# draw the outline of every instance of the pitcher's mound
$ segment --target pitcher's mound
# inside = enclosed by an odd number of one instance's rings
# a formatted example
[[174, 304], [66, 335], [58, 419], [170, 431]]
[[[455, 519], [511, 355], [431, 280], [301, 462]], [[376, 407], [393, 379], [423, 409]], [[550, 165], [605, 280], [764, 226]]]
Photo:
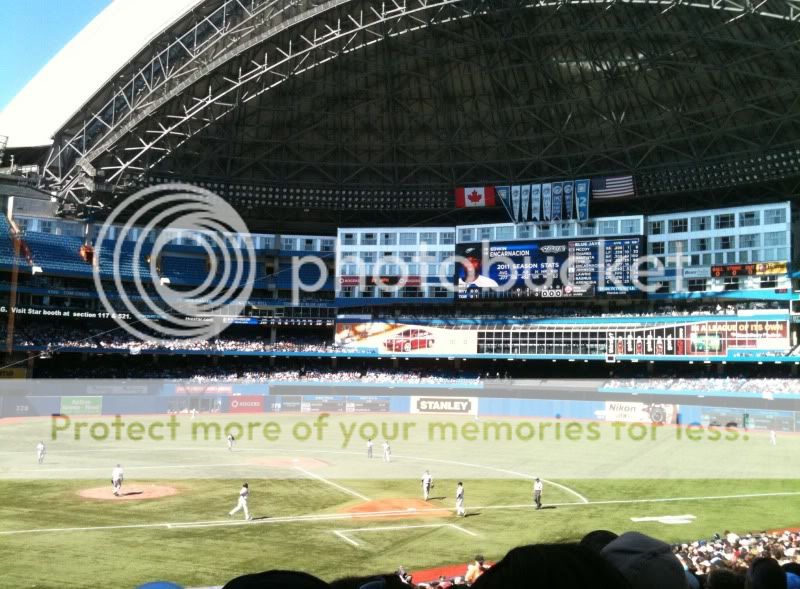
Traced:
[[273, 468], [283, 468], [287, 469], [296, 468], [313, 469], [328, 466], [327, 462], [315, 458], [303, 457], [273, 457], [271, 458], [255, 458], [249, 462], [253, 464]]
[[115, 496], [110, 486], [99, 487], [84, 489], [79, 492], [79, 496], [87, 499], [120, 501], [118, 500], [138, 500], [157, 499], [170, 496], [177, 495], [180, 491], [174, 487], [161, 485], [144, 484], [140, 485], [132, 485], [126, 489], [124, 484], [120, 496]]
[[360, 519], [385, 519], [389, 520], [428, 517], [445, 517], [452, 514], [453, 510], [435, 505], [420, 499], [383, 499], [362, 503], [344, 508], [341, 512], [352, 514]]

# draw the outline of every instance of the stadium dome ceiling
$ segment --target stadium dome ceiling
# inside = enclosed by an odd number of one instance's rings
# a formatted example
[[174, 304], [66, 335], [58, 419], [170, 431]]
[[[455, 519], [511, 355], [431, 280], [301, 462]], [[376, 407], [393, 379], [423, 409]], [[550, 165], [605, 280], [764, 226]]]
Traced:
[[204, 2], [157, 37], [102, 88], [58, 131], [46, 165], [45, 181], [59, 190], [63, 201], [98, 207], [97, 192], [130, 190], [132, 180], [150, 175], [289, 186], [449, 189], [457, 185], [545, 180], [622, 173], [651, 176], [662, 170], [704, 167], [794, 152], [800, 145], [800, 2], [784, 0], [596, 1], [362, 0], [215, 0]]

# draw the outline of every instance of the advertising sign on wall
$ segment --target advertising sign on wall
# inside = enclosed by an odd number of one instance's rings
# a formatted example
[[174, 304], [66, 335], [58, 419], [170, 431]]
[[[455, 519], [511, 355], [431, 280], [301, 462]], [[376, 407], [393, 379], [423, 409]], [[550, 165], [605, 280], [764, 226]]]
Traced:
[[680, 406], [672, 404], [627, 402], [607, 401], [604, 409], [595, 413], [597, 417], [606, 421], [615, 422], [629, 422], [655, 424], [676, 424]]
[[478, 399], [474, 397], [457, 397], [411, 396], [410, 411], [413, 414], [428, 414], [477, 415], [478, 407]]
[[100, 415], [102, 412], [102, 403], [103, 397], [99, 396], [71, 396], [71, 397], [61, 397], [61, 404], [60, 413], [67, 416], [76, 415]]
[[252, 413], [263, 412], [264, 408], [264, 397], [260, 395], [255, 396], [237, 396], [231, 397], [229, 407], [229, 412], [234, 413]]

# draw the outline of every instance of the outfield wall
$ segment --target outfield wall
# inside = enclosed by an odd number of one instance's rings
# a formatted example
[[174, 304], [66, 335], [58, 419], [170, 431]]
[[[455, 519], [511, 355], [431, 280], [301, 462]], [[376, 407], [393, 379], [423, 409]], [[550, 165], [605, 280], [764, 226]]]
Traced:
[[[663, 397], [653, 401], [630, 395], [620, 395], [614, 399], [598, 394], [597, 400], [533, 399], [421, 394], [415, 395], [390, 395], [385, 388], [383, 395], [342, 395], [320, 394], [271, 395], [259, 394], [221, 394], [219, 390], [206, 396], [206, 408], [222, 414], [255, 413], [313, 414], [318, 413], [419, 415], [472, 416], [477, 419], [502, 417], [577, 420], [596, 420], [682, 424], [723, 425], [732, 423], [753, 429], [774, 429], [778, 431], [800, 432], [800, 410], [779, 409], [768, 403], [760, 407], [743, 407], [741, 403], [730, 406], [720, 405], [718, 397], [709, 403], [669, 402]], [[0, 417], [29, 417], [59, 414], [72, 416], [89, 415], [128, 415], [186, 413], [197, 397], [190, 395], [163, 395], [0, 395]]]

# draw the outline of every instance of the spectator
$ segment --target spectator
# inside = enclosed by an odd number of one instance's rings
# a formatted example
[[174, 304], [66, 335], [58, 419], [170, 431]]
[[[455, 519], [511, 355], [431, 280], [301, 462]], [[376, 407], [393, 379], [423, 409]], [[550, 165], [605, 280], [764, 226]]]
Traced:
[[587, 547], [575, 544], [544, 544], [524, 546], [512, 549], [505, 557], [482, 575], [473, 586], [476, 589], [506, 589], [520, 587], [534, 587], [568, 589], [624, 589], [631, 587], [624, 577], [608, 562]]
[[484, 557], [481, 555], [476, 555], [474, 561], [468, 565], [464, 580], [469, 585], [473, 584], [489, 567], [484, 564]]
[[775, 559], [767, 557], [759, 557], [754, 560], [750, 566], [746, 576], [745, 585], [745, 589], [787, 589], [787, 579], [786, 574], [779, 564]]
[[260, 573], [246, 575], [235, 578], [224, 585], [223, 589], [328, 589], [331, 585], [309, 574], [301, 572], [273, 570]]
[[670, 545], [640, 533], [636, 532], [628, 532], [609, 542], [601, 551], [601, 555], [619, 570], [630, 583], [633, 589], [689, 589], [689, 583], [683, 566], [673, 553]]

